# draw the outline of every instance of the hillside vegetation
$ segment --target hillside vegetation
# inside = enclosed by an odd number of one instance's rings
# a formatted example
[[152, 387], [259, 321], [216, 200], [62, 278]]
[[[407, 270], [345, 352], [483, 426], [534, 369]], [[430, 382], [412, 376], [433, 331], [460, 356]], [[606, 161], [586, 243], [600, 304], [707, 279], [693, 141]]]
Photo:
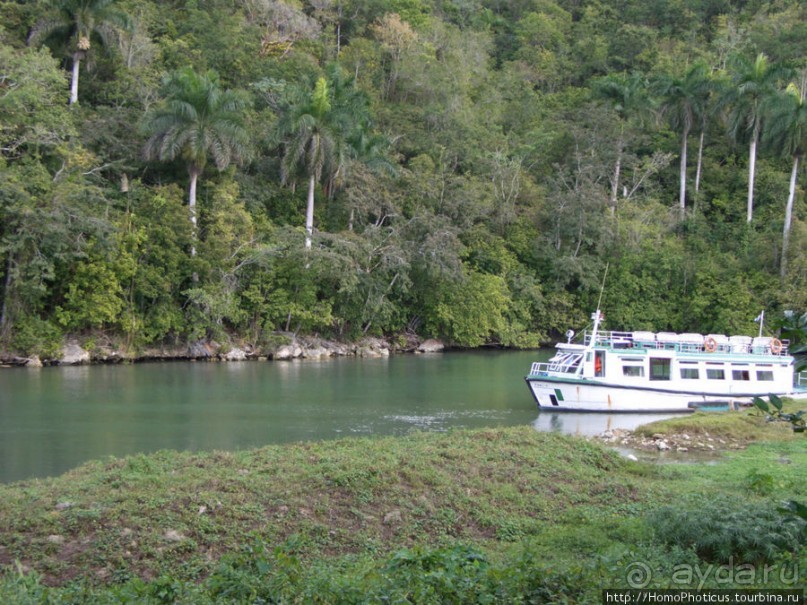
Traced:
[[799, 0], [508, 0], [287, 0], [1, 0], [0, 16], [0, 339], [6, 351], [55, 356], [66, 333], [134, 352], [154, 343], [212, 340], [263, 345], [279, 330], [341, 339], [413, 333], [463, 346], [532, 346], [585, 322], [607, 273], [604, 303], [609, 328], [715, 332], [750, 331], [761, 308], [771, 317], [807, 308], [807, 236], [802, 155], [807, 147], [806, 63], [807, 5]]

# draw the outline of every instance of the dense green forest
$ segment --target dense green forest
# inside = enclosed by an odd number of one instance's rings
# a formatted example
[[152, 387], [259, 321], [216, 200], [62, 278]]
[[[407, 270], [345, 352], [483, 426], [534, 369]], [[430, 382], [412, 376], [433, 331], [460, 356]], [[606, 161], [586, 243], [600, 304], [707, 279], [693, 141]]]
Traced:
[[409, 333], [439, 337], [459, 346], [532, 346], [587, 320], [605, 283], [602, 306], [610, 328], [714, 332], [750, 331], [761, 308], [771, 317], [807, 308], [807, 211], [803, 155], [807, 148], [807, 3], [796, 0], [1, 0], [0, 19], [0, 337], [5, 350], [52, 355], [67, 334], [109, 338], [130, 352], [154, 343], [209, 339], [265, 345], [279, 330], [341, 339]]

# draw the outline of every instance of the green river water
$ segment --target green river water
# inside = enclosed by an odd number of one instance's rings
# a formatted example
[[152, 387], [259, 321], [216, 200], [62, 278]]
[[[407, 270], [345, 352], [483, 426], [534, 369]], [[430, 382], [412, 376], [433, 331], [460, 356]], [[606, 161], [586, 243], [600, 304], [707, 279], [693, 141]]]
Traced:
[[[614, 419], [600, 415], [539, 414], [523, 379], [533, 361], [547, 359], [550, 351], [514, 352], [491, 351], [429, 355], [400, 355], [382, 359], [337, 358], [320, 361], [200, 363], [171, 362], [108, 366], [90, 366], [0, 370], [0, 483], [57, 475], [89, 460], [160, 450], [236, 450], [277, 443], [367, 435], [404, 434], [413, 430], [448, 430], [455, 427], [486, 427], [533, 424], [539, 429], [591, 433], [613, 426]], [[635, 425], [641, 418], [622, 418]]]

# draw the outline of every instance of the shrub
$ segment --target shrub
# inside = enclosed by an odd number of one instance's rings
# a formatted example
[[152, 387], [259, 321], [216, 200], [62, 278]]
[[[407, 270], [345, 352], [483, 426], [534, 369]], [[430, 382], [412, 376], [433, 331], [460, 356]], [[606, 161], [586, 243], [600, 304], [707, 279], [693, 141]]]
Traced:
[[785, 516], [773, 506], [766, 508], [724, 497], [718, 497], [694, 503], [660, 508], [649, 516], [649, 522], [654, 531], [656, 540], [669, 545], [692, 549], [704, 560], [719, 563], [727, 563], [731, 560], [744, 563], [763, 563], [772, 561], [784, 554], [797, 552], [804, 543], [804, 520], [794, 516]]

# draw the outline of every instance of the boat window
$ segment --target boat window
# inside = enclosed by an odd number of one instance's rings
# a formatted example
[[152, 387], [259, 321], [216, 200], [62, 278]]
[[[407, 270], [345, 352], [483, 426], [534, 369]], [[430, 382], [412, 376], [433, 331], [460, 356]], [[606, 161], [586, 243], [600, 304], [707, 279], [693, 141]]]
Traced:
[[724, 369], [711, 368], [707, 368], [707, 379], [714, 380], [721, 380], [725, 379]]
[[630, 377], [644, 377], [644, 367], [640, 365], [623, 365], [623, 375]]
[[758, 381], [773, 381], [774, 377], [773, 372], [769, 370], [758, 370], [756, 373], [756, 377]]
[[667, 358], [656, 358], [650, 357], [650, 380], [671, 380], [671, 359]]
[[694, 367], [682, 367], [680, 370], [682, 380], [683, 379], [693, 379], [695, 380], [699, 379], [699, 372], [698, 368]]
[[738, 381], [746, 381], [750, 380], [750, 374], [749, 370], [741, 370], [734, 369], [732, 372], [732, 379]]
[[595, 367], [595, 377], [603, 377], [605, 374], [605, 351], [597, 350], [595, 353], [594, 365]]
[[557, 372], [576, 373], [579, 367], [582, 355], [574, 353], [559, 353], [550, 360], [550, 370]]

